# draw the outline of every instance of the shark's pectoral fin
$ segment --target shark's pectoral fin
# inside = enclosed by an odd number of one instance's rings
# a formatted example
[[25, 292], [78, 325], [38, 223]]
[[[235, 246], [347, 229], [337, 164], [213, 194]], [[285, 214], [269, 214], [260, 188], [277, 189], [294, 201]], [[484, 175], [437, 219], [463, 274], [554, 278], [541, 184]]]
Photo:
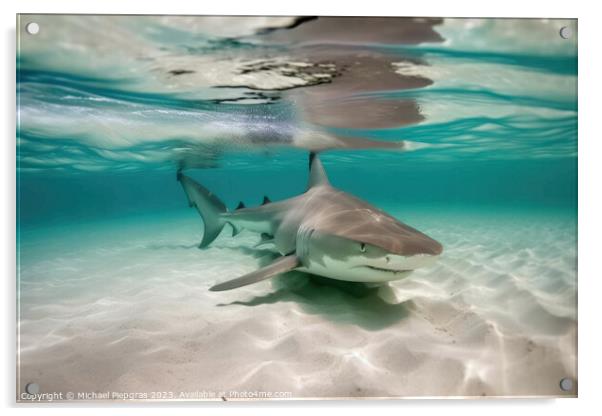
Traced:
[[279, 258], [269, 265], [253, 272], [232, 280], [212, 286], [209, 290], [212, 291], [220, 291], [229, 290], [255, 283], [295, 269], [300, 264], [298, 258], [294, 255], [284, 256]]

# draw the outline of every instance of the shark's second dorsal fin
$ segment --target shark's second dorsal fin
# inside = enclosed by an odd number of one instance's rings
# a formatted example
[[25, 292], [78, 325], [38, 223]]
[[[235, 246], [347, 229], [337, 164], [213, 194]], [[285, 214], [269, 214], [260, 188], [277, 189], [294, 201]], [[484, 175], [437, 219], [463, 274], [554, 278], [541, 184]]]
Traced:
[[315, 152], [311, 152], [309, 159], [309, 174], [308, 189], [315, 186], [324, 185], [329, 185], [329, 181], [323, 166], [318, 156]]

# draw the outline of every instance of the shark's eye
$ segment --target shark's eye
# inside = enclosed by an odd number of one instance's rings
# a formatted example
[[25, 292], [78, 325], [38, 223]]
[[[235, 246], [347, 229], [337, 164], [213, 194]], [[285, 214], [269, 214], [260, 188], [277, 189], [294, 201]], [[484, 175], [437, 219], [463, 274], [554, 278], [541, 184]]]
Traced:
[[365, 243], [361, 243], [360, 246], [360, 250], [361, 252], [365, 252], [366, 251], [366, 247]]

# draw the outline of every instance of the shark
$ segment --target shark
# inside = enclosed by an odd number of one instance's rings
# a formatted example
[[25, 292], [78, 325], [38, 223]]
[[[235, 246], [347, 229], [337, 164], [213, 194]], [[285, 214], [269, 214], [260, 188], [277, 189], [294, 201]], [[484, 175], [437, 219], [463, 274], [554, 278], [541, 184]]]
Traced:
[[393, 217], [382, 210], [358, 198], [331, 185], [319, 156], [313, 153], [310, 156], [308, 185], [305, 193], [280, 201], [272, 202], [266, 196], [261, 206], [247, 207], [241, 202], [236, 209], [230, 211], [218, 197], [193, 179], [178, 171], [177, 178], [184, 190], [190, 206], [196, 208], [204, 223], [204, 231], [199, 248], [206, 248], [215, 240], [227, 224], [231, 225], [233, 238], [244, 229], [260, 234], [262, 238], [259, 244], [272, 244], [278, 256], [271, 264], [241, 276], [212, 286], [209, 290], [214, 291], [230, 290], [262, 281], [293, 270], [300, 271], [336, 280], [380, 284], [405, 278], [416, 269], [432, 265], [442, 253], [443, 247], [439, 242]]

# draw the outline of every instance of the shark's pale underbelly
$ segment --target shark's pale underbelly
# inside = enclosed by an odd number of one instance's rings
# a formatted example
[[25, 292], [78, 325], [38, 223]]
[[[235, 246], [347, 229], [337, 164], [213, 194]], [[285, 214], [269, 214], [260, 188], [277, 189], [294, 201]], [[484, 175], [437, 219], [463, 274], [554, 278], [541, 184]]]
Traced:
[[309, 267], [304, 267], [297, 269], [297, 270], [338, 280], [353, 282], [376, 283], [381, 283], [398, 280], [405, 278], [412, 272], [411, 270], [397, 271], [390, 270], [390, 271], [371, 269], [367, 267], [344, 268], [343, 264], [339, 267], [326, 267], [316, 264], [314, 264]]

